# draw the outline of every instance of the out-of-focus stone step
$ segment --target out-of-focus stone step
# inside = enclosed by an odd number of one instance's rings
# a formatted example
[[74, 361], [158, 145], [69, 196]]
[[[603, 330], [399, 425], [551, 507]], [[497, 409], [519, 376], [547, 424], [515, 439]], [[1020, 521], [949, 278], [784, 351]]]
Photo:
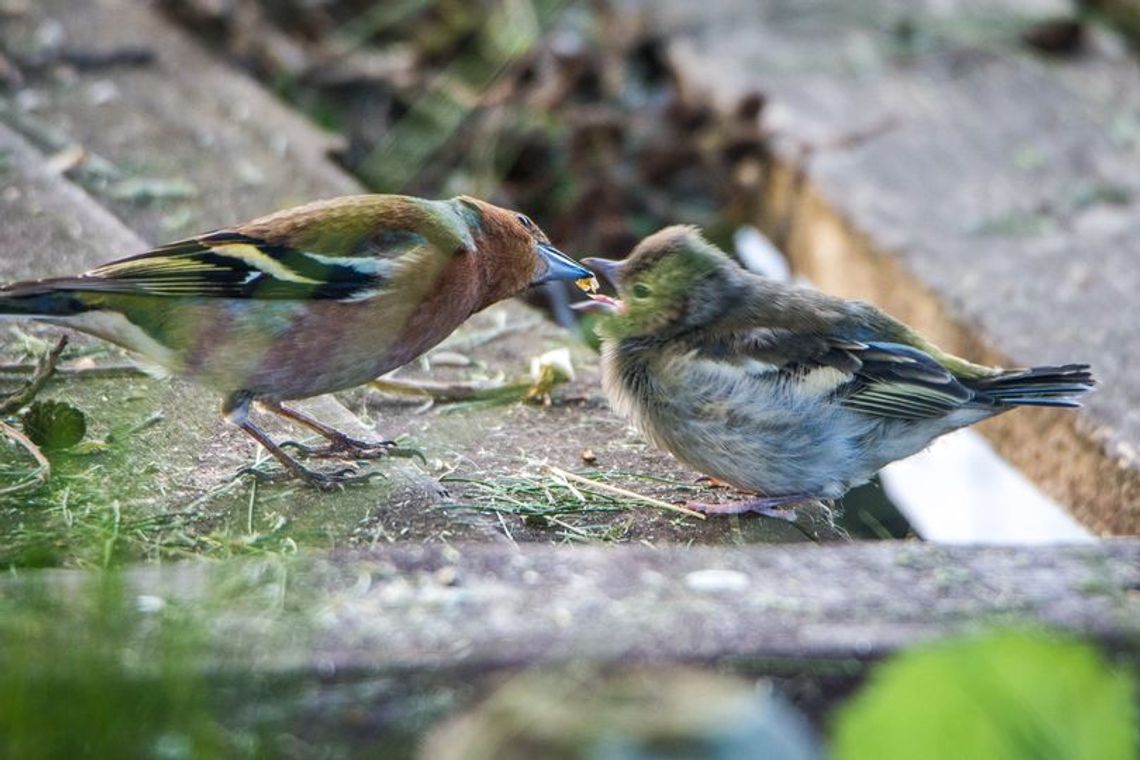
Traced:
[[[1093, 545], [1050, 548], [942, 547], [919, 543], [869, 542], [841, 546], [606, 548], [523, 545], [516, 552], [483, 545], [428, 546], [404, 544], [281, 565], [277, 560], [135, 568], [127, 572], [124, 594], [146, 594], [150, 602], [185, 609], [207, 634], [199, 655], [201, 667], [254, 667], [263, 672], [382, 672], [391, 669], [489, 668], [578, 660], [596, 662], [755, 662], [761, 667], [769, 658], [859, 660], [877, 657], [914, 642], [975, 630], [984, 621], [1008, 621], [1070, 631], [1135, 655], [1140, 627], [1140, 541], [1120, 538]], [[80, 573], [53, 570], [39, 580], [57, 591], [82, 589], [89, 581]], [[0, 584], [0, 596], [35, 594], [34, 584], [7, 580]]]

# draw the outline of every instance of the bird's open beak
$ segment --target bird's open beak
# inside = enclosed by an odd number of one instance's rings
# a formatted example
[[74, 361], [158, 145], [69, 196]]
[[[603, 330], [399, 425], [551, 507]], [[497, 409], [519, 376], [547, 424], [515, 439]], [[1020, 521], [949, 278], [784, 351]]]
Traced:
[[[590, 312], [608, 314], [619, 314], [625, 309], [622, 301], [606, 295], [597, 293], [588, 293], [591, 300], [573, 304], [570, 307], [581, 312]], [[620, 271], [626, 261], [595, 258], [587, 258], [582, 260], [583, 264], [602, 275], [616, 288], [620, 275]]]
[[581, 313], [596, 313], [612, 315], [622, 313], [624, 306], [623, 302], [606, 295], [594, 293], [589, 295], [590, 300], [578, 302], [570, 304], [570, 308]]
[[558, 280], [568, 280], [573, 281], [591, 277], [592, 273], [587, 269], [549, 244], [539, 243], [536, 247], [541, 264], [530, 285], [535, 285]]
[[582, 264], [602, 275], [616, 288], [620, 277], [621, 268], [627, 263], [623, 260], [611, 260], [599, 258], [587, 258], [582, 260]]

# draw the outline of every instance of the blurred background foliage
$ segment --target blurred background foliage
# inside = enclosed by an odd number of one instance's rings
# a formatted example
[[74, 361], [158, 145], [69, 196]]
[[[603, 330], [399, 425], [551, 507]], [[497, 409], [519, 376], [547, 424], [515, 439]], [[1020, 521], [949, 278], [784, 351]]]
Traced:
[[379, 3], [357, 0], [162, 0], [162, 6], [324, 125], [346, 137], [340, 161], [376, 191], [438, 196], [468, 193], [528, 211], [561, 247], [585, 255], [621, 257], [643, 236], [680, 218], [703, 226], [719, 242], [729, 243], [731, 228], [756, 217], [746, 205], [757, 197], [768, 153], [759, 117], [765, 101], [758, 92], [742, 99], [734, 115], [721, 116], [696, 93], [683, 93], [669, 75], [664, 42], [628, 12], [619, 12], [606, 0], [407, 0]]

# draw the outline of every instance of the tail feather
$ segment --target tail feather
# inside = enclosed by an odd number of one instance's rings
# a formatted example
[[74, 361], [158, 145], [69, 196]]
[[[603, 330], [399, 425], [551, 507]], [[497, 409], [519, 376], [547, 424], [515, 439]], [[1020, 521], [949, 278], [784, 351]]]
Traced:
[[1096, 385], [1088, 364], [1069, 364], [1058, 366], [1046, 366], [1024, 369], [1012, 370], [971, 382], [970, 386], [983, 398], [991, 401], [1000, 406], [1018, 405], [1058, 407], [1080, 407], [1080, 402], [1075, 398], [1091, 390]]
[[16, 283], [8, 286], [0, 287], [0, 316], [12, 316], [32, 318], [41, 317], [63, 317], [76, 315], [89, 310], [79, 290], [57, 287], [57, 283], [50, 280], [35, 282]]

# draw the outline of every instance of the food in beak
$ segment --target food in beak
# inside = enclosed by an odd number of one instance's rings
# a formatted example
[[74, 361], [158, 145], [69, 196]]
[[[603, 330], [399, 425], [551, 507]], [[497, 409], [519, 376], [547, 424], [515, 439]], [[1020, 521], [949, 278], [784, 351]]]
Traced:
[[575, 284], [592, 298], [596, 298], [596, 292], [600, 287], [596, 276], [590, 275], [591, 276], [581, 278], [575, 281]]

